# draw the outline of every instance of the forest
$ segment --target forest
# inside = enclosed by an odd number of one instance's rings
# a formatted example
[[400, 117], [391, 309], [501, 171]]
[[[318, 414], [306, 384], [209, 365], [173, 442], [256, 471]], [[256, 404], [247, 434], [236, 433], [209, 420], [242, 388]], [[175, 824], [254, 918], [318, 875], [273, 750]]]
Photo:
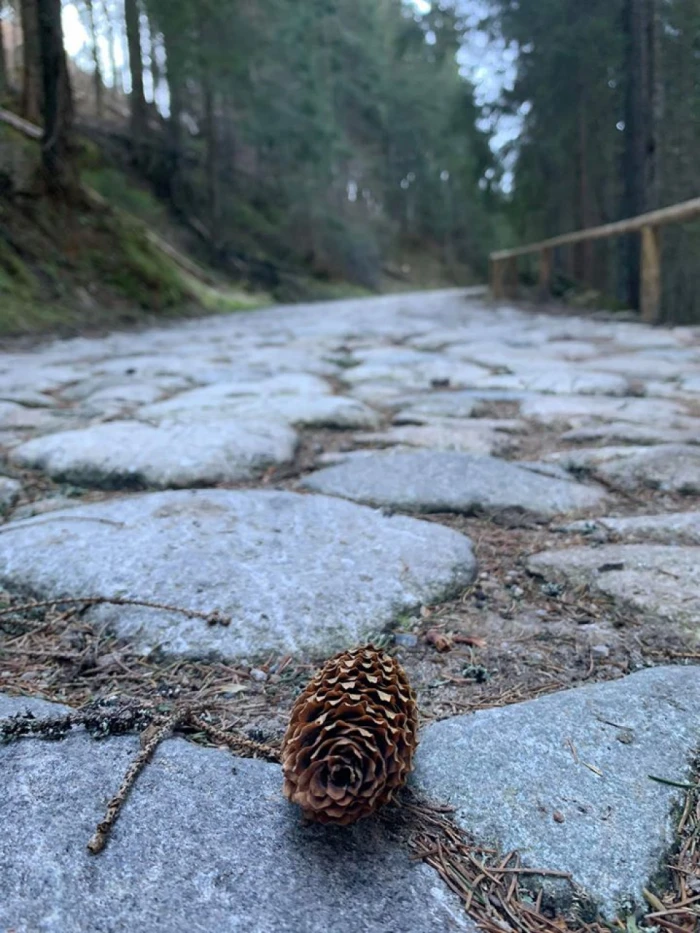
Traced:
[[[91, 168], [109, 200], [117, 170], [164, 208], [187, 250], [218, 273], [286, 301], [309, 296], [308, 282], [366, 290], [485, 281], [489, 251], [627, 217], [698, 195], [696, 154], [700, 132], [700, 4], [686, 0], [447, 0], [432, 3], [402, 0], [102, 0], [0, 0], [4, 39], [0, 61], [0, 94], [5, 107], [44, 129], [37, 183], [43, 197], [71, 201]], [[611, 308], [638, 307], [639, 245], [636, 237], [562, 249], [555, 258], [558, 296], [586, 295]], [[699, 226], [669, 227], [664, 233], [664, 320], [681, 323], [700, 320]], [[476, 32], [491, 51], [489, 80], [498, 91], [483, 99], [484, 72], [469, 50]], [[84, 40], [78, 52], [67, 57], [65, 29], [78, 23]], [[510, 52], [511, 68], [498, 73], [498, 50]], [[0, 159], [6, 197], [17, 186]]]

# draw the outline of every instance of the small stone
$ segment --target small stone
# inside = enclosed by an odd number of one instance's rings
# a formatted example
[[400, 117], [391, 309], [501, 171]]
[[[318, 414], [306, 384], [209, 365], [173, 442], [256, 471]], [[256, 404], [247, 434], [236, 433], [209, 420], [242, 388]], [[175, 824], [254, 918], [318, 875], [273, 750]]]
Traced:
[[268, 678], [268, 674], [264, 671], [260, 669], [255, 668], [250, 670], [250, 676], [254, 681], [259, 682], [265, 682]]
[[411, 633], [394, 633], [394, 641], [397, 646], [411, 649], [416, 647], [418, 643], [418, 635]]

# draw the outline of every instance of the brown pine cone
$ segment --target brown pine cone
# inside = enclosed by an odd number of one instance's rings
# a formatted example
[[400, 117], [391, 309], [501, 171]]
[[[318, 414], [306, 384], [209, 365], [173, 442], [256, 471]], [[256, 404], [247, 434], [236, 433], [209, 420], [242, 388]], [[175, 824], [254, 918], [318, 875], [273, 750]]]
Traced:
[[406, 782], [417, 743], [418, 716], [415, 697], [404, 671], [393, 658], [369, 645], [342, 653], [329, 660], [295, 702], [282, 748], [285, 797], [300, 806], [306, 817], [317, 822], [349, 825], [366, 816], [391, 800], [394, 793]]

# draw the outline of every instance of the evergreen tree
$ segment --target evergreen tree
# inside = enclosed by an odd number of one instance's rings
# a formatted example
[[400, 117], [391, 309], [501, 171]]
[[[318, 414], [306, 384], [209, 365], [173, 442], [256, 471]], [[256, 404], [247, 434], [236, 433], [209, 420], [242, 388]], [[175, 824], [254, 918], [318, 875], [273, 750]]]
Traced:
[[73, 168], [71, 148], [73, 109], [71, 90], [64, 47], [61, 14], [61, 0], [36, 0], [37, 27], [42, 77], [43, 124], [42, 153], [43, 179], [46, 188], [51, 194], [70, 195], [74, 191], [76, 184]]

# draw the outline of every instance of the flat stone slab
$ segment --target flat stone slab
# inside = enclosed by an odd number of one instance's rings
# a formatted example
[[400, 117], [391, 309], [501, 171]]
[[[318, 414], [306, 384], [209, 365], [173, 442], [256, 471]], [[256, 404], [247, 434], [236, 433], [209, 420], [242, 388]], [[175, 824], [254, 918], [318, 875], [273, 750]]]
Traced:
[[58, 481], [109, 489], [132, 488], [184, 488], [250, 479], [269, 467], [287, 462], [293, 458], [297, 443], [297, 435], [289, 426], [273, 421], [238, 421], [216, 418], [189, 424], [166, 422], [157, 427], [133, 421], [118, 421], [34, 439], [14, 449], [10, 456], [11, 462], [21, 467], [42, 470]]
[[404, 397], [401, 400], [404, 407], [401, 413], [406, 415], [407, 420], [415, 416], [429, 416], [467, 418], [473, 415], [479, 404], [479, 399], [470, 391], [436, 392], [423, 395]]
[[[482, 368], [437, 355], [404, 350], [394, 355], [393, 359], [369, 361], [345, 370], [342, 375], [342, 380], [351, 386], [359, 386], [365, 384], [381, 384], [392, 385], [407, 393], [417, 389], [430, 389], [436, 382], [448, 384], [453, 388], [466, 388], [479, 386], [482, 379], [488, 375], [488, 371]], [[406, 353], [415, 353], [418, 359], [402, 363], [401, 356]]]
[[700, 548], [653, 545], [617, 544], [598, 548], [578, 547], [540, 553], [529, 558], [527, 565], [530, 572], [543, 577], [548, 581], [562, 583], [574, 587], [585, 585], [612, 598], [622, 607], [638, 613], [640, 618], [652, 621], [662, 621], [683, 626], [700, 636]]
[[514, 422], [508, 422], [505, 430], [500, 430], [497, 421], [482, 419], [446, 419], [434, 419], [431, 423], [418, 425], [396, 425], [382, 432], [356, 435], [355, 439], [360, 442], [374, 442], [389, 445], [402, 445], [433, 450], [460, 451], [486, 455], [506, 453], [514, 448], [513, 430], [506, 430]]
[[330, 386], [324, 379], [312, 374], [303, 374], [281, 373], [275, 376], [267, 378], [255, 378], [251, 376], [235, 381], [223, 381], [177, 394], [169, 399], [152, 405], [144, 406], [142, 413], [144, 417], [159, 420], [176, 412], [190, 410], [217, 409], [228, 403], [232, 404], [243, 399], [298, 398], [306, 396], [312, 398], [331, 394]]
[[[272, 420], [282, 421], [298, 427], [342, 429], [376, 429], [381, 423], [381, 417], [378, 412], [358, 399], [335, 395], [311, 396], [265, 396], [259, 399], [247, 398], [224, 401], [218, 409], [232, 419], [256, 420], [263, 423]], [[174, 418], [181, 422], [201, 418], [201, 413], [194, 408], [174, 413]]]
[[548, 424], [559, 422], [567, 424], [571, 427], [584, 426], [598, 421], [640, 423], [648, 427], [677, 428], [681, 429], [687, 427], [690, 419], [682, 407], [677, 403], [667, 399], [621, 398], [577, 395], [566, 396], [559, 395], [533, 395], [521, 403], [520, 412], [522, 416]]
[[191, 383], [179, 376], [169, 376], [151, 377], [144, 381], [137, 377], [120, 375], [86, 377], [63, 389], [60, 394], [62, 400], [66, 402], [83, 402], [92, 405], [97, 402], [132, 402], [136, 404], [152, 404], [164, 395], [183, 391], [191, 387]]
[[598, 519], [572, 523], [563, 530], [575, 533], [589, 535], [600, 541], [619, 540], [629, 543], [647, 543], [700, 546], [700, 511], [691, 511], [653, 515], [648, 515], [619, 518], [605, 517]]
[[102, 619], [144, 651], [159, 647], [170, 654], [200, 656], [212, 651], [225, 656], [253, 656], [272, 651], [327, 655], [377, 635], [401, 613], [455, 595], [475, 579], [476, 565], [469, 539], [451, 529], [401, 516], [390, 516], [338, 499], [285, 492], [208, 490], [142, 494], [69, 509], [6, 525], [0, 537], [0, 581], [9, 587], [50, 597], [94, 595], [131, 597], [206, 612], [219, 611], [231, 618], [230, 626], [210, 625], [201, 619], [138, 607], [100, 607], [91, 611], [91, 617]]
[[[525, 703], [444, 720], [424, 729], [417, 757], [416, 783], [428, 796], [454, 804], [458, 822], [481, 841], [494, 843], [504, 852], [518, 850], [526, 866], [569, 872], [586, 897], [600, 906], [607, 917], [613, 919], [619, 909], [643, 904], [642, 887], [656, 888], [652, 880], [668, 856], [674, 840], [673, 808], [683, 799], [681, 790], [650, 780], [649, 774], [679, 782], [688, 781], [700, 730], [700, 667], [663, 667], [644, 671], [620, 680], [566, 691]], [[553, 895], [565, 904], [571, 901], [571, 888], [561, 883], [554, 886]]]
[[[356, 933], [360, 930], [432, 933], [436, 930], [477, 932], [458, 901], [430, 867], [410, 862], [406, 846], [381, 823], [370, 820], [351, 829], [302, 826], [298, 810], [282, 799], [280, 767], [260, 761], [234, 758], [228, 752], [197, 747], [181, 739], [165, 741], [135, 784], [103, 853], [91, 856], [85, 847], [140, 743], [134, 736], [96, 741], [78, 732], [57, 743], [31, 739], [0, 747], [3, 792], [0, 796], [0, 930], [86, 933], [137, 930], [141, 933], [188, 933], [214, 930], [229, 933]], [[25, 700], [0, 700], [0, 716], [25, 710]]]
[[324, 394], [303, 391], [288, 393], [265, 391], [266, 385], [275, 381], [270, 380], [262, 384], [259, 396], [255, 391], [255, 383], [247, 384], [247, 392], [243, 393], [243, 385], [236, 391], [223, 392], [227, 385], [217, 385], [181, 394], [165, 401], [143, 407], [138, 414], [139, 418], [155, 423], [165, 420], [189, 423], [224, 415], [232, 420], [257, 421], [264, 423], [273, 420], [299, 426], [347, 429], [372, 429], [379, 426], [382, 417], [376, 411], [358, 399], [328, 394], [328, 388], [324, 387]]
[[639, 352], [598, 358], [589, 362], [590, 366], [597, 371], [624, 374], [634, 378], [649, 378], [673, 380], [681, 377], [688, 366], [688, 360], [681, 350], [680, 358], [667, 359], [662, 355], [651, 353]]
[[509, 372], [489, 376], [480, 381], [481, 386], [517, 391], [525, 391], [557, 395], [623, 396], [628, 393], [628, 380], [616, 375], [588, 371], [574, 366], [550, 365], [543, 367], [541, 361], [524, 365], [511, 362], [508, 366]]
[[676, 443], [687, 444], [700, 444], [700, 421], [695, 429], [676, 430], [623, 422], [593, 425], [568, 431], [562, 435], [562, 440], [581, 444], [601, 442], [609, 446], [625, 444], [642, 445], [672, 444]]
[[588, 471], [596, 478], [612, 486], [629, 492], [644, 488], [685, 495], [700, 495], [700, 446], [677, 444], [666, 444], [652, 447], [614, 447], [586, 449], [555, 455], [557, 461], [571, 469]]
[[547, 519], [559, 514], [586, 509], [599, 505], [605, 500], [605, 493], [600, 489], [568, 481], [549, 478], [500, 459], [457, 452], [433, 451], [400, 452], [388, 451], [354, 457], [310, 475], [301, 484], [305, 489], [410, 512], [429, 512], [452, 511], [468, 514], [481, 512], [496, 513], [510, 511]]

